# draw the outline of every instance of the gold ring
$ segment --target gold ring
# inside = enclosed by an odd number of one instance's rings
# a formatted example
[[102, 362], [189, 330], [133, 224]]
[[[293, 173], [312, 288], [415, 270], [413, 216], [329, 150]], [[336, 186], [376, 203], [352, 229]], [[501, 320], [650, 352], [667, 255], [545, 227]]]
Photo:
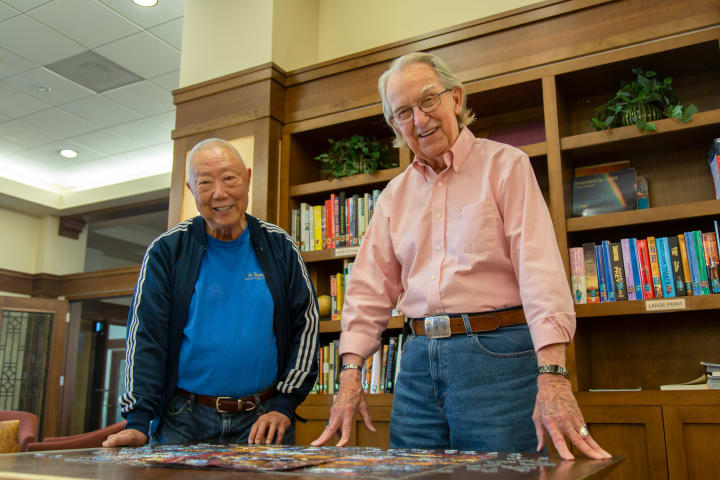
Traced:
[[579, 432], [579, 435], [584, 438], [585, 436], [586, 438], [589, 434], [589, 431], [587, 427], [587, 424], [585, 424], [580, 428]]

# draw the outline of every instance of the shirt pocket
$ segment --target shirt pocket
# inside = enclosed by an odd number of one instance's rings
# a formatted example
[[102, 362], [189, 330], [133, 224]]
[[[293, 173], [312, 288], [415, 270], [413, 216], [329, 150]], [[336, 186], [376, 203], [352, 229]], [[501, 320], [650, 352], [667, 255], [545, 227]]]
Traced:
[[459, 251], [467, 253], [474, 253], [486, 251], [494, 249], [497, 244], [499, 216], [494, 202], [484, 201], [480, 201], [464, 205], [460, 210], [458, 216], [457, 229], [455, 233]]

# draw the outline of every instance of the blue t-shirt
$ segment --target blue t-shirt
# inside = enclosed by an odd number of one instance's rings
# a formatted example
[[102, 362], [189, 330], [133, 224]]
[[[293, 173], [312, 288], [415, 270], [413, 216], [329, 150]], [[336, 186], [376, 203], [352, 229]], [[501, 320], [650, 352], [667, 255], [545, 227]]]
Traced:
[[265, 390], [277, 379], [277, 346], [273, 328], [273, 300], [251, 243], [247, 227], [237, 240], [227, 242], [218, 240], [208, 235], [208, 242], [188, 311], [188, 320], [184, 330], [179, 356], [178, 387], [190, 392], [204, 395], [241, 397]]

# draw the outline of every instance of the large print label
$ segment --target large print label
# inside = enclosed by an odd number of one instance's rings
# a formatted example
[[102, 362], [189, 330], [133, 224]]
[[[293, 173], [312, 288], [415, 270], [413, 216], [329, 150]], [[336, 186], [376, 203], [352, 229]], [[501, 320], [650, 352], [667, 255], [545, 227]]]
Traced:
[[674, 298], [670, 299], [665, 299], [645, 300], [645, 310], [649, 312], [650, 311], [677, 310], [682, 309], [686, 309], [686, 303], [684, 298]]
[[335, 257], [341, 257], [352, 256], [357, 255], [358, 252], [360, 247], [358, 246], [354, 246], [350, 247], [341, 247], [335, 248]]

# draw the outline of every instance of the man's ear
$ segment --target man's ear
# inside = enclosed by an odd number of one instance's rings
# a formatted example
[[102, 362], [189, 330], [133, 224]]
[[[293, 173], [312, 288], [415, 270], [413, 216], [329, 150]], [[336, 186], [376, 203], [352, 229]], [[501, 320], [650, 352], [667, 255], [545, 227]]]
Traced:
[[251, 176], [252, 170], [251, 168], [247, 168], [247, 181], [249, 185], [251, 181]]
[[461, 87], [453, 87], [452, 93], [453, 99], [455, 103], [454, 106], [454, 112], [457, 116], [460, 114], [462, 107], [463, 93]]

